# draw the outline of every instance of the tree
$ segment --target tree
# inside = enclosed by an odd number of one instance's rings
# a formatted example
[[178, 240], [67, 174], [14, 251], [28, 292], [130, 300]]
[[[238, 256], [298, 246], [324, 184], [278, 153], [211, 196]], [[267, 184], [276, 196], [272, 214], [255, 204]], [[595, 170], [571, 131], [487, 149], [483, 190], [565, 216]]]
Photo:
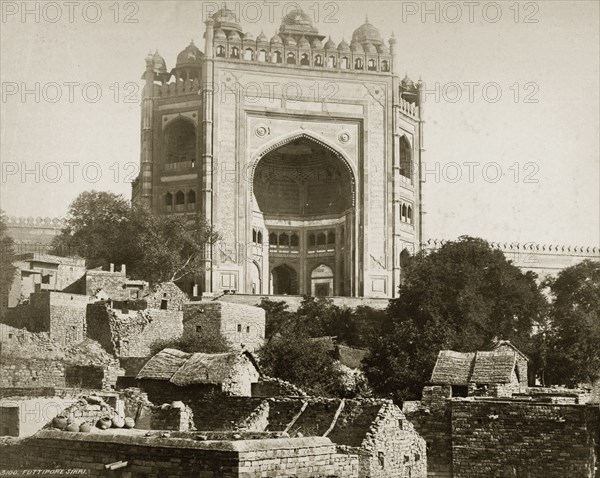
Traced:
[[217, 241], [219, 237], [211, 226], [200, 216], [195, 216], [191, 221], [186, 215], [155, 215], [143, 206], [132, 206], [121, 196], [106, 192], [91, 191], [82, 193], [70, 206], [67, 221], [67, 226], [53, 242], [52, 253], [59, 254], [66, 249], [77, 255], [84, 257], [89, 268], [106, 267], [111, 263], [126, 264], [131, 277], [146, 280], [153, 284], [168, 281], [177, 281], [195, 274], [204, 266], [206, 246]]
[[132, 266], [136, 276], [154, 283], [169, 281], [175, 282], [197, 273], [197, 271], [205, 267], [205, 256], [207, 244], [214, 244], [219, 237], [211, 226], [200, 216], [196, 216], [191, 221], [183, 215], [154, 215], [146, 209], [141, 207], [137, 207], [132, 210], [131, 224], [132, 236], [136, 238], [137, 250]]
[[16, 259], [14, 248], [14, 241], [8, 234], [8, 227], [5, 221], [4, 213], [0, 210], [0, 316], [2, 318], [8, 305], [8, 298], [10, 289], [13, 282], [16, 270], [15, 266], [13, 264]]
[[150, 347], [152, 355], [157, 353], [166, 348], [171, 348], [183, 351], [189, 353], [224, 353], [234, 351], [232, 346], [219, 332], [203, 332], [202, 334], [192, 335], [187, 335], [177, 339], [156, 340]]
[[557, 277], [548, 279], [546, 283], [550, 290], [552, 298], [548, 336], [547, 368], [545, 377], [548, 384], [565, 384], [569, 386], [575, 386], [581, 383], [590, 383], [600, 379], [600, 262], [587, 260], [562, 270]]
[[111, 263], [124, 264], [130, 265], [132, 258], [132, 247], [135, 243], [130, 235], [129, 221], [131, 212], [131, 207], [128, 201], [121, 196], [108, 192], [88, 191], [80, 194], [70, 205], [66, 221], [66, 226], [52, 242], [51, 254], [61, 255], [67, 250], [69, 254], [84, 257], [88, 268], [105, 267]]
[[312, 340], [305, 334], [291, 334], [275, 337], [260, 349], [258, 353], [261, 360], [261, 368], [265, 374], [288, 381], [315, 395], [328, 396], [337, 396], [344, 395], [344, 378], [343, 373], [336, 363], [325, 342]]
[[410, 259], [404, 271], [405, 279], [399, 290], [399, 297], [389, 302], [387, 323], [382, 327], [382, 335], [372, 342], [370, 355], [366, 360], [366, 375], [377, 393], [393, 396], [397, 400], [418, 398], [423, 386], [430, 377], [439, 349], [451, 349], [462, 351], [473, 351], [485, 349], [493, 338], [509, 339], [526, 354], [532, 350], [533, 326], [542, 323], [546, 304], [532, 273], [524, 273], [509, 262], [501, 251], [493, 250], [486, 241], [464, 236], [428, 254], [421, 253]]

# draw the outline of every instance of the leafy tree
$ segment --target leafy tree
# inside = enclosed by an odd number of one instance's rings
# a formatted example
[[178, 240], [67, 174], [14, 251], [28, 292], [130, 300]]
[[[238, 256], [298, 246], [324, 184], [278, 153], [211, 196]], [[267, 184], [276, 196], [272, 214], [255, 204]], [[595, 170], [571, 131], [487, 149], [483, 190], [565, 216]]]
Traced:
[[135, 275], [152, 283], [171, 281], [175, 282], [194, 274], [199, 270], [205, 267], [205, 253], [207, 244], [216, 242], [219, 236], [207, 222], [200, 216], [195, 216], [192, 221], [181, 215], [154, 215], [145, 208], [137, 207], [132, 210], [130, 225], [132, 236], [136, 238], [137, 247], [132, 266]]
[[132, 206], [121, 196], [106, 192], [91, 191], [82, 193], [70, 206], [67, 221], [67, 226], [53, 242], [52, 253], [60, 254], [65, 250], [85, 258], [89, 268], [106, 267], [111, 263], [126, 264], [130, 275], [134, 278], [147, 280], [152, 283], [168, 281], [177, 281], [194, 274], [204, 266], [205, 245], [218, 241], [218, 236], [202, 217], [197, 216], [191, 221], [184, 215], [155, 215], [143, 206]]
[[14, 241], [8, 234], [7, 228], [8, 229], [3, 212], [0, 210], [0, 316], [2, 318], [8, 305], [8, 296], [14, 277], [16, 270], [15, 266], [13, 264], [16, 258], [14, 248]]
[[70, 205], [66, 221], [66, 226], [58, 237], [53, 240], [51, 253], [60, 254], [66, 251], [85, 258], [89, 268], [104, 267], [111, 263], [124, 263], [129, 265], [131, 255], [128, 222], [131, 210], [129, 202], [120, 195], [107, 192], [89, 191], [80, 194]]
[[204, 332], [201, 334], [184, 336], [177, 339], [167, 339], [155, 341], [150, 347], [152, 355], [153, 355], [166, 348], [171, 348], [183, 351], [189, 353], [220, 353], [231, 352], [233, 349], [232, 345], [219, 333]]
[[291, 326], [296, 319], [296, 315], [288, 310], [288, 304], [284, 301], [272, 301], [265, 297], [262, 297], [258, 307], [265, 309], [265, 337], [268, 342], [274, 335], [286, 332]]
[[366, 360], [366, 374], [375, 391], [399, 400], [418, 398], [424, 384], [428, 381], [439, 350], [448, 349], [463, 351], [482, 350], [495, 338], [508, 339], [527, 354], [532, 350], [532, 327], [542, 321], [546, 303], [535, 281], [535, 274], [522, 272], [508, 261], [501, 251], [493, 250], [486, 241], [464, 236], [429, 254], [421, 253], [410, 259], [404, 272], [405, 278], [399, 290], [399, 298], [390, 301], [387, 321], [382, 328], [382, 335], [372, 342], [370, 355]]
[[322, 341], [313, 341], [305, 334], [287, 334], [280, 337], [275, 337], [259, 350], [259, 356], [261, 360], [261, 367], [264, 373], [290, 382], [313, 394], [327, 396], [339, 396], [344, 394], [344, 378], [343, 373], [334, 360], [326, 343]]
[[546, 281], [553, 299], [550, 311], [550, 325], [547, 337], [548, 343], [546, 381], [551, 384], [565, 384], [569, 386], [575, 386], [580, 383], [590, 383], [600, 378], [600, 262], [586, 260], [578, 264], [562, 270], [556, 278], [551, 278]]

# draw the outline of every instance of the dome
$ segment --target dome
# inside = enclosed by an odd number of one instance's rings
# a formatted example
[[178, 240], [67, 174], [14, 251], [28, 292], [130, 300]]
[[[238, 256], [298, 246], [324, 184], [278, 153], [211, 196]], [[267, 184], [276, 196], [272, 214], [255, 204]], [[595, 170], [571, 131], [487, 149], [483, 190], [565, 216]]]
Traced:
[[301, 33], [317, 34], [318, 30], [314, 26], [311, 17], [299, 8], [295, 8], [283, 17], [279, 32], [282, 33], [288, 33], [303, 34]]
[[193, 41], [177, 56], [177, 66], [185, 64], [198, 64], [201, 60], [204, 55], [195, 45]]
[[345, 52], [350, 51], [350, 47], [347, 42], [343, 39], [340, 43], [337, 48], [339, 52]]
[[298, 46], [299, 48], [310, 49], [310, 44], [307, 39], [303, 36], [298, 40]]
[[370, 42], [365, 42], [363, 45], [363, 46], [365, 53], [372, 54], [376, 54], [377, 52], [377, 50], [374, 45]]
[[229, 32], [228, 36], [228, 40], [231, 41], [241, 41], [241, 37], [239, 32], [238, 34], [238, 31], [233, 30]]
[[334, 41], [333, 41], [330, 36], [329, 38], [325, 45], [325, 49], [328, 50], [334, 50], [336, 49], [336, 45]]
[[225, 7], [213, 14], [212, 19], [215, 22], [214, 29], [221, 28], [229, 30], [235, 30], [241, 33], [242, 31], [241, 27], [238, 22], [238, 18], [236, 16], [234, 11], [230, 10]]
[[322, 41], [318, 38], [316, 38], [312, 41], [311, 45], [313, 49], [323, 49], [323, 45]]
[[283, 45], [283, 42], [280, 36], [276, 34], [271, 38], [270, 43], [272, 45]]
[[383, 54], [389, 54], [390, 51], [388, 47], [383, 43], [381, 45], [377, 46], [377, 49], [378, 53]]
[[373, 26], [367, 19], [364, 24], [353, 32], [352, 42], [358, 42], [362, 44], [368, 42], [372, 43], [372, 44], [377, 46], [383, 43], [381, 34], [378, 29]]
[[163, 57], [156, 51], [153, 57], [154, 70], [158, 73], [166, 73], [167, 71], [166, 63]]
[[284, 39], [284, 45], [287, 46], [296, 46], [297, 44], [296, 40], [291, 36], [286, 36]]
[[251, 32], [247, 32], [243, 37], [243, 41], [246, 42], [255, 42], [255, 39]]
[[227, 38], [223, 30], [219, 29], [217, 29], [214, 34], [214, 39], [217, 40], [226, 40]]
[[269, 43], [269, 41], [267, 37], [262, 30], [261, 32], [257, 38], [257, 43]]
[[363, 47], [362, 46], [359, 42], [355, 41], [353, 41], [350, 46], [351, 51], [357, 53], [363, 53], [364, 51]]
[[408, 89], [413, 89], [414, 87], [414, 82], [409, 78], [407, 74], [406, 74], [404, 78], [402, 79], [401, 84], [403, 88]]

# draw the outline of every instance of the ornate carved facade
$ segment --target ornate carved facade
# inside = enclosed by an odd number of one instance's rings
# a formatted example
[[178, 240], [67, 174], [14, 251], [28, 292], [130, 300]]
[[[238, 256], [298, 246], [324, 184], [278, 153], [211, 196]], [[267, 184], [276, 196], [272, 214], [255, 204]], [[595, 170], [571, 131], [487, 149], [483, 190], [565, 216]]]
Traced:
[[354, 31], [350, 45], [343, 40], [338, 45], [318, 32], [308, 15], [297, 9], [284, 17], [278, 34], [269, 39], [262, 33], [257, 37], [244, 33], [233, 12], [223, 8], [206, 22], [204, 53], [192, 43], [178, 55], [176, 67], [169, 73], [163, 58], [157, 53], [146, 58], [145, 86], [142, 110], [141, 174], [133, 187], [133, 199], [150, 205], [159, 214], [202, 214], [224, 237], [207, 255], [207, 266], [186, 289], [201, 292], [233, 291], [251, 294], [299, 294], [380, 297], [395, 297], [401, 276], [401, 257], [417, 252], [422, 242], [421, 183], [422, 128], [421, 85], [397, 76], [397, 43], [393, 35], [386, 45], [377, 29], [368, 22]]

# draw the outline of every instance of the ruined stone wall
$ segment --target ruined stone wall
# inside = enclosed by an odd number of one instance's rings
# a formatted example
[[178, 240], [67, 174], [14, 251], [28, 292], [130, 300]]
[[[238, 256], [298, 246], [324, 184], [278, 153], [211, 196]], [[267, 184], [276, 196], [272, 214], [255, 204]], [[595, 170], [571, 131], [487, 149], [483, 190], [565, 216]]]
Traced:
[[87, 476], [102, 477], [108, 476], [104, 464], [120, 461], [129, 462], [125, 470], [133, 476], [168, 476], [174, 478], [188, 478], [192, 476], [212, 476], [250, 478], [269, 476], [304, 478], [336, 477], [352, 478], [358, 475], [357, 456], [339, 454], [329, 439], [318, 437], [297, 439], [287, 438], [275, 438], [234, 441], [221, 441], [175, 440], [167, 438], [74, 433], [44, 430], [34, 437], [22, 442], [21, 446], [12, 446], [11, 463], [14, 468], [79, 468], [90, 470]]
[[494, 477], [499, 476], [538, 478], [556, 478], [573, 477], [592, 478], [594, 474], [594, 438], [597, 434], [592, 421], [588, 416], [587, 406], [577, 405], [562, 405], [483, 400], [467, 401], [455, 400], [451, 402], [452, 412], [452, 449], [454, 478]]
[[291, 383], [277, 378], [262, 376], [257, 383], [252, 383], [252, 397], [271, 397], [294, 396], [306, 396], [307, 394], [302, 389]]
[[206, 329], [211, 333], [219, 333], [234, 346], [244, 345], [246, 349], [252, 351], [263, 345], [265, 334], [265, 311], [261, 308], [238, 304], [213, 301], [195, 302], [184, 305], [184, 334], [198, 334]]
[[151, 346], [158, 341], [180, 338], [183, 332], [183, 312], [175, 310], [168, 310], [148, 309], [140, 311], [130, 311], [126, 313], [110, 308], [107, 303], [92, 304], [88, 307], [87, 320], [88, 337], [101, 343], [105, 349], [119, 357], [149, 357], [151, 353]]

